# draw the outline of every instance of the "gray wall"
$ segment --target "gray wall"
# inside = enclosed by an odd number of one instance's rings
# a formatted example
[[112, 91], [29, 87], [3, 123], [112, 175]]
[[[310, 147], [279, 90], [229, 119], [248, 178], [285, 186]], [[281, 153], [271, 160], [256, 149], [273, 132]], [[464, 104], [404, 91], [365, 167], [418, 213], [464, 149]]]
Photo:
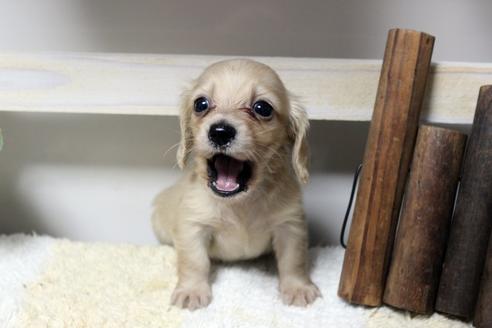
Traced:
[[260, 0], [239, 1], [223, 0], [196, 1], [192, 0], [25, 0], [0, 0], [0, 50], [36, 50], [134, 52], [249, 55], [360, 58], [381, 58], [387, 30], [393, 27], [405, 27], [429, 32], [437, 37], [434, 59], [453, 61], [490, 61], [492, 57], [492, 45], [490, 41], [492, 0], [415, 0], [411, 1], [395, 0]]
[[[365, 58], [382, 58], [387, 30], [392, 27], [405, 27], [426, 31], [437, 37], [433, 59], [452, 61], [492, 61], [492, 45], [490, 41], [492, 1], [352, 1], [290, 1], [213, 1], [43, 0], [0, 0], [0, 51], [70, 51], [168, 53]], [[155, 242], [149, 225], [150, 201], [157, 191], [173, 182], [179, 173], [174, 167], [174, 152], [163, 153], [178, 142], [177, 118], [129, 116], [9, 113], [0, 112], [0, 126], [4, 132], [6, 147], [0, 154], [0, 232], [33, 231], [83, 240], [129, 241], [139, 243]], [[352, 171], [361, 159], [368, 127], [368, 123], [332, 122], [313, 122], [310, 137], [312, 152], [312, 180], [305, 192], [306, 210], [315, 242], [336, 243], [350, 188]]]

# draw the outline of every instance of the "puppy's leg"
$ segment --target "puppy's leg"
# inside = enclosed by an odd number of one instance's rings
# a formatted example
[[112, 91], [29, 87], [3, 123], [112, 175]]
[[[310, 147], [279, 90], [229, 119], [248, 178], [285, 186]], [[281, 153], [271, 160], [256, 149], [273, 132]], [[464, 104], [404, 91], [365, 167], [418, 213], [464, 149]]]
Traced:
[[280, 283], [281, 300], [288, 305], [305, 306], [315, 301], [316, 298], [322, 296], [318, 288], [310, 279], [308, 272], [307, 263], [308, 256], [307, 251], [307, 232], [303, 222], [292, 222], [283, 223], [276, 227], [274, 233], [273, 246], [277, 261]]
[[160, 243], [173, 246], [172, 236], [170, 232], [172, 228], [169, 223], [169, 219], [166, 220], [165, 216], [169, 216], [169, 214], [165, 212], [162, 208], [156, 208], [153, 213], [151, 221], [154, 232], [157, 238]]
[[210, 261], [207, 250], [208, 241], [208, 237], [203, 228], [189, 226], [180, 230], [179, 237], [175, 239], [175, 245], [177, 253], [177, 258], [178, 282], [171, 299], [172, 304], [182, 308], [187, 308], [191, 310], [207, 306], [210, 302], [212, 296], [209, 281]]
[[179, 181], [177, 184], [164, 190], [153, 201], [154, 209], [151, 220], [154, 232], [160, 243], [169, 245], [173, 245], [174, 230], [182, 209], [180, 205], [180, 198], [183, 197], [183, 190], [182, 185]]

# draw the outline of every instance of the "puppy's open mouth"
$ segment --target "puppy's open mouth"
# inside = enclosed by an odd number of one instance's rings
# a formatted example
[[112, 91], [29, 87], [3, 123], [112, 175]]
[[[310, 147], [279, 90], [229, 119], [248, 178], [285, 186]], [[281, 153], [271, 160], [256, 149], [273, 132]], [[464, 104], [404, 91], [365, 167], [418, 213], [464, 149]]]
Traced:
[[242, 161], [223, 154], [217, 154], [208, 160], [208, 165], [209, 187], [218, 195], [224, 197], [229, 197], [246, 190], [252, 175], [252, 163], [248, 161]]

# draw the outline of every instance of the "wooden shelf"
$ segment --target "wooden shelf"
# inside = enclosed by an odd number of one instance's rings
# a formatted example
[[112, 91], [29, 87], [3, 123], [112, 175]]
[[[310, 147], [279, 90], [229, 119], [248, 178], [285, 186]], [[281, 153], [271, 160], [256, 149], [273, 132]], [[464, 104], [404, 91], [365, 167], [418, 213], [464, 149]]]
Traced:
[[[209, 64], [228, 57], [179, 55], [58, 53], [36, 54], [9, 53], [0, 55], [0, 111], [56, 112], [79, 113], [104, 113], [146, 115], [177, 115], [179, 95], [183, 87]], [[290, 90], [301, 97], [308, 110], [310, 118], [316, 120], [370, 121], [379, 75], [381, 61], [302, 58], [254, 57], [276, 69]], [[425, 103], [424, 120], [432, 122], [466, 124], [471, 123], [480, 85], [492, 84], [492, 64], [474, 63], [435, 63]]]

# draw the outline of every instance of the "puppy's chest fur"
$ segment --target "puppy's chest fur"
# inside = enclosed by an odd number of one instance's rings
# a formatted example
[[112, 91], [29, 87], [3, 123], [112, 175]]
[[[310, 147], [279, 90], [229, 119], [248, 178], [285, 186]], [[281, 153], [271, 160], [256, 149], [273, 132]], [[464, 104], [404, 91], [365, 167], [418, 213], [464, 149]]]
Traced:
[[[162, 192], [155, 201], [155, 210], [153, 218], [153, 225], [159, 240], [164, 243], [171, 244], [187, 239], [193, 231], [208, 239], [207, 251], [210, 258], [229, 261], [254, 258], [272, 251], [274, 230], [287, 221], [303, 221], [300, 189], [293, 179], [284, 178], [282, 183], [276, 183], [270, 187], [262, 186], [265, 192], [234, 202], [213, 196], [207, 186], [188, 173], [177, 184]], [[272, 179], [277, 182], [282, 179]]]
[[240, 209], [222, 208], [217, 211], [214, 222], [211, 227], [211, 231], [209, 249], [209, 254], [211, 258], [228, 261], [253, 258], [272, 251], [272, 242], [271, 219], [267, 214], [260, 211], [247, 211]]

